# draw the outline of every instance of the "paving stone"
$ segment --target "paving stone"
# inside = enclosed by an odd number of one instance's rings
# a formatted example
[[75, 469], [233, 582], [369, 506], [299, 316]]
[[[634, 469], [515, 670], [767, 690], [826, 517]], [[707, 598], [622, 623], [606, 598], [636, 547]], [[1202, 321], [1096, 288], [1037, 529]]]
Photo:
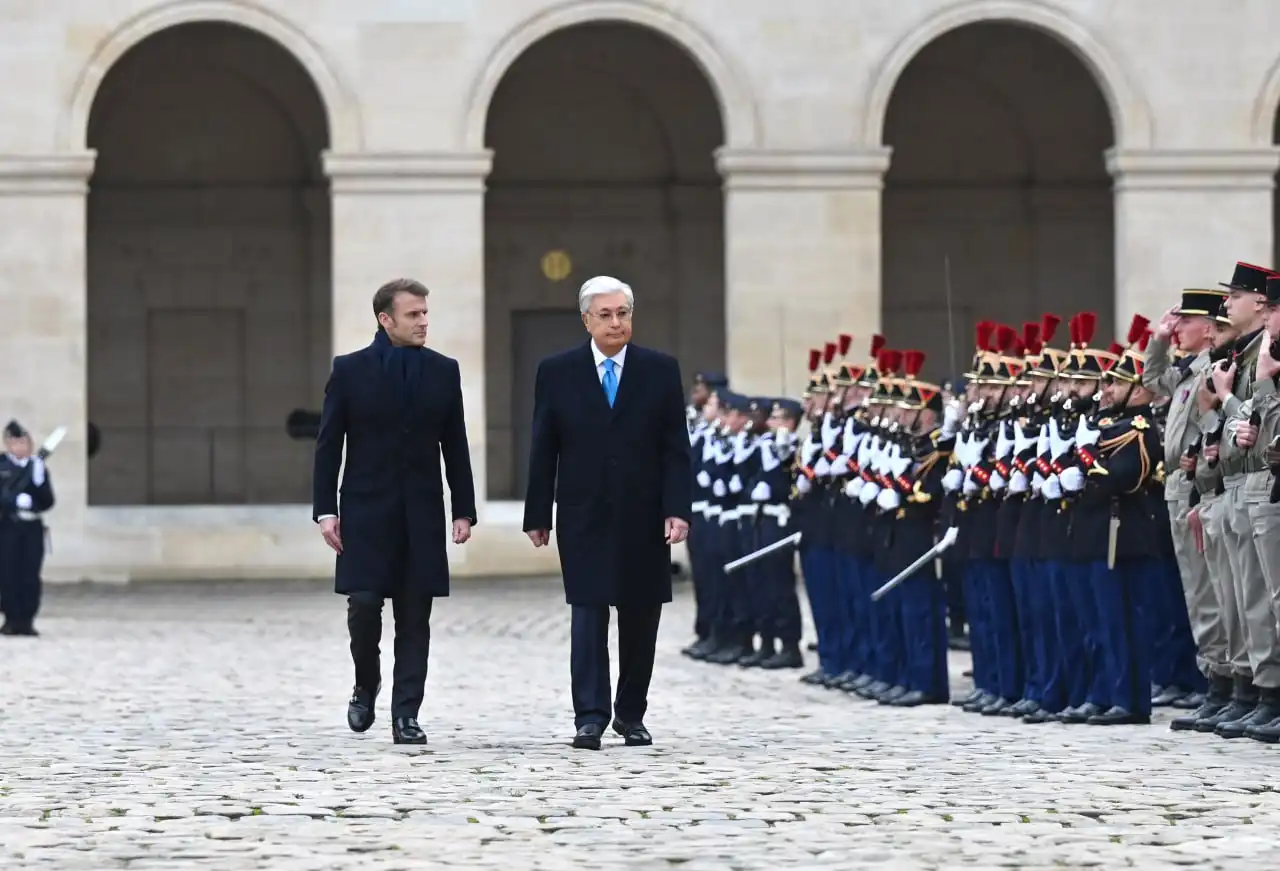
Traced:
[[[422, 720], [430, 745], [394, 748], [389, 739], [390, 658], [386, 659], [379, 722], [364, 736], [347, 731], [343, 715], [350, 684], [342, 601], [317, 584], [207, 584], [50, 588], [36, 643], [0, 643], [0, 682], [9, 700], [0, 734], [0, 867], [8, 869], [163, 868], [308, 871], [443, 868], [564, 869], [583, 867], [733, 871], [746, 868], [1045, 869], [1058, 867], [1225, 868], [1270, 862], [1280, 818], [1280, 793], [1261, 775], [1276, 765], [1276, 747], [1168, 731], [1169, 712], [1158, 712], [1154, 726], [1114, 729], [1025, 725], [969, 715], [948, 706], [903, 711], [798, 684], [796, 674], [708, 666], [678, 656], [692, 617], [687, 587], [665, 611], [648, 722], [658, 744], [628, 749], [610, 733], [600, 753], [571, 750], [572, 715], [568, 684], [568, 614], [554, 582], [459, 583], [456, 595], [435, 605], [431, 670]], [[965, 657], [952, 654], [953, 685], [961, 691]]]

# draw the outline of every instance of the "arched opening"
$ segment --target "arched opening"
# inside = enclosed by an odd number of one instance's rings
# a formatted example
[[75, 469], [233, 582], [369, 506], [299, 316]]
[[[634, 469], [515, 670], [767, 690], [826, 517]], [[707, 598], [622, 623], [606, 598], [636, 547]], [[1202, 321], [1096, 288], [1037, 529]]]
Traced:
[[701, 367], [724, 366], [724, 200], [712, 153], [725, 139], [717, 97], [700, 68], [680, 47], [656, 31], [625, 23], [591, 23], [559, 30], [535, 44], [512, 64], [495, 92], [487, 117], [486, 144], [496, 152], [485, 200], [487, 474], [490, 499], [523, 498], [533, 377], [539, 359], [587, 340], [577, 313], [576, 293], [582, 282], [595, 274], [612, 274], [631, 284], [637, 295], [636, 342], [677, 355], [687, 375]]
[[272, 39], [237, 25], [214, 22], [177, 25], [148, 38], [126, 53], [108, 72], [93, 102], [87, 141], [99, 153], [88, 197], [87, 281], [88, 414], [101, 433], [101, 448], [89, 466], [90, 505], [298, 503], [310, 501], [310, 451], [286, 434], [285, 417], [292, 409], [314, 405], [323, 388], [331, 356], [331, 201], [319, 157], [329, 140], [326, 110], [313, 82], [294, 57]]
[[[963, 26], [933, 41], [907, 67], [896, 84], [886, 113], [884, 141], [893, 151], [883, 199], [883, 325], [891, 342], [915, 346], [929, 353], [928, 371], [936, 378], [951, 377], [969, 361], [974, 322], [991, 318], [1017, 326], [1050, 310], [1066, 316], [1085, 308], [1098, 312], [1098, 341], [1109, 342], [1114, 322], [1114, 215], [1111, 179], [1105, 168], [1104, 153], [1115, 141], [1107, 102], [1092, 74], [1072, 51], [1050, 35], [1020, 24], [988, 22]], [[947, 264], [951, 306], [948, 312]]]

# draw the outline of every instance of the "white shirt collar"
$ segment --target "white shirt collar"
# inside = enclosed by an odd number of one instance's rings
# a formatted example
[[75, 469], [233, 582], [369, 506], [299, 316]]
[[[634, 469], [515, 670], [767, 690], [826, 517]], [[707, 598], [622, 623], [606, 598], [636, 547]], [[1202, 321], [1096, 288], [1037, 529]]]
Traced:
[[626, 344], [611, 358], [607, 357], [597, 346], [593, 338], [590, 343], [596, 367], [598, 371], [603, 371], [602, 368], [606, 359], [613, 359], [615, 366], [615, 371], [618, 372], [624, 367], [627, 348]]
[[5, 455], [10, 462], [19, 467], [25, 467], [30, 460], [31, 457], [19, 458], [7, 452]]

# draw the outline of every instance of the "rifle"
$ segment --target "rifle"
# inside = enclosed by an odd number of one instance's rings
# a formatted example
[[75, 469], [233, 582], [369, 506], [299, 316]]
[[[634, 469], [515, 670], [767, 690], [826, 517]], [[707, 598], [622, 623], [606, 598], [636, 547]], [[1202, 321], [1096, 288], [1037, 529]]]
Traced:
[[[1201, 451], [1202, 443], [1205, 437], [1203, 435], [1190, 445], [1186, 451], [1185, 456], [1193, 459], [1199, 456]], [[1195, 476], [1194, 470], [1189, 470], [1185, 472], [1186, 480], [1193, 481]]]

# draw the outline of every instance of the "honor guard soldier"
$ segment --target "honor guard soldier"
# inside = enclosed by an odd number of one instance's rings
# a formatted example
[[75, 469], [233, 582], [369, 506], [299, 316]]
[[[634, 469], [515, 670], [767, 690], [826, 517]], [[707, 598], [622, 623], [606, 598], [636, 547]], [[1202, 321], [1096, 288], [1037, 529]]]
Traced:
[[1058, 473], [1060, 488], [1076, 502], [1070, 523], [1068, 544], [1076, 558], [1087, 566], [1087, 581], [1095, 601], [1095, 639], [1101, 651], [1094, 667], [1102, 671], [1103, 709], [1084, 720], [1094, 726], [1150, 723], [1150, 643], [1141, 617], [1145, 592], [1150, 580], [1150, 564], [1158, 550], [1147, 490], [1163, 455], [1157, 431], [1151, 420], [1151, 392], [1142, 386], [1143, 348], [1148, 336], [1145, 319], [1138, 317], [1129, 331], [1129, 346], [1117, 357], [1111, 352], [1091, 355], [1103, 363], [1102, 416], [1094, 423], [1086, 416], [1076, 430], [1074, 459]]
[[1251, 401], [1259, 353], [1263, 344], [1269, 341], [1264, 328], [1267, 318], [1267, 280], [1275, 271], [1237, 262], [1231, 281], [1223, 284], [1227, 289], [1226, 313], [1239, 332], [1231, 360], [1214, 365], [1208, 377], [1214, 387], [1215, 405], [1202, 419], [1201, 427], [1214, 437], [1214, 444], [1201, 452], [1205, 460], [1220, 467], [1225, 491], [1222, 531], [1237, 605], [1242, 618], [1250, 676], [1241, 682], [1234, 703], [1215, 716], [1214, 733], [1227, 738], [1243, 737], [1248, 726], [1267, 724], [1264, 718], [1280, 698], [1280, 641], [1272, 601], [1255, 541], [1253, 521], [1268, 504], [1271, 478], [1259, 447], [1242, 445], [1236, 429], [1243, 424], [1255, 430]]
[[714, 560], [709, 545], [708, 521], [705, 512], [711, 501], [709, 467], [714, 456], [716, 434], [720, 416], [719, 402], [715, 391], [727, 389], [727, 380], [721, 373], [699, 372], [695, 376], [688, 413], [691, 449], [695, 478], [692, 509], [692, 523], [687, 545], [695, 597], [695, 642], [681, 651], [686, 655], [704, 655], [712, 643], [710, 622], [713, 609], [714, 580], [720, 566], [708, 565], [708, 559]]
[[[877, 496], [876, 505], [892, 522], [888, 567], [895, 577], [935, 545], [940, 533], [937, 524], [942, 493], [941, 480], [948, 466], [951, 444], [943, 440], [940, 425], [942, 413], [941, 388], [918, 378], [926, 356], [920, 351], [903, 352], [904, 388], [899, 404], [902, 454], [893, 459], [886, 483]], [[949, 696], [945, 594], [936, 561], [929, 561], [883, 597], [875, 606], [897, 610], [896, 619], [873, 614], [877, 622], [890, 619], [893, 625], [902, 627], [901, 661], [895, 670], [901, 693], [894, 690], [880, 696], [883, 703], [900, 707], [947, 703]]]
[[5, 617], [0, 634], [14, 636], [37, 636], [34, 621], [39, 609], [41, 597], [41, 572], [45, 551], [46, 530], [41, 516], [56, 504], [51, 480], [43, 459], [33, 455], [33, 441], [26, 429], [15, 420], [8, 423], [3, 432], [5, 453], [0, 456], [0, 611]]
[[[772, 399], [746, 398], [746, 423], [735, 444], [732, 475], [728, 488], [739, 500], [736, 510], [738, 556], [744, 556], [757, 550], [757, 530], [761, 505], [751, 496], [756, 481], [762, 473], [762, 451], [769, 449], [768, 418], [772, 409]], [[746, 642], [746, 650], [737, 660], [738, 665], [745, 667], [758, 667], [762, 661], [776, 654], [775, 638], [769, 632], [767, 582], [761, 577], [758, 559], [737, 571], [737, 580], [744, 586], [749, 632]]]

